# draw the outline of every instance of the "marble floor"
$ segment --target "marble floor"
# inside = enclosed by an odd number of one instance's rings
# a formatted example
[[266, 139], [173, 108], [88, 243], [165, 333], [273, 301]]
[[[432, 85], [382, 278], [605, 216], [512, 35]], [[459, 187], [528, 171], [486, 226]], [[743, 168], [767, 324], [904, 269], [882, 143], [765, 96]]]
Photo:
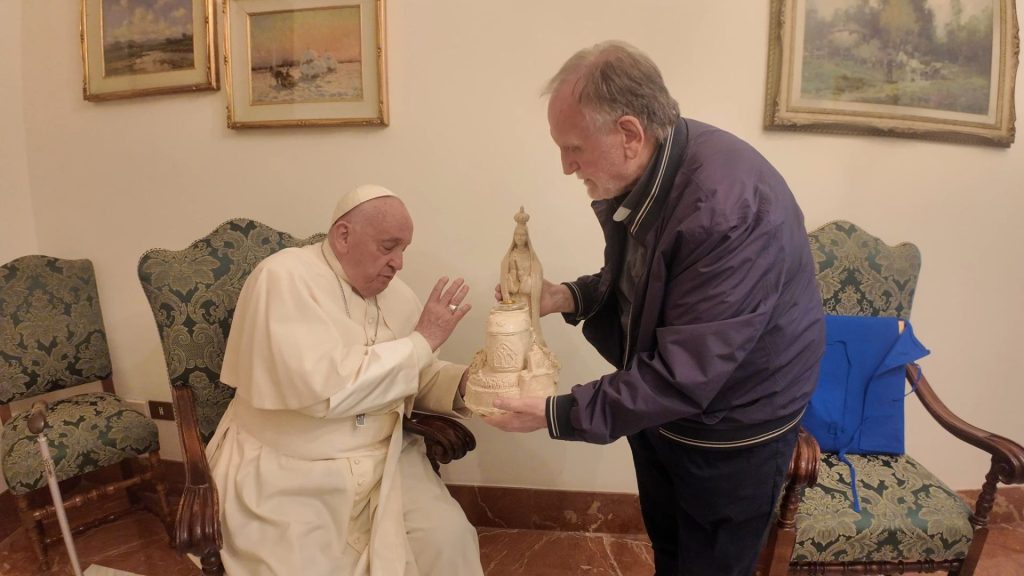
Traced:
[[[605, 575], [612, 576], [648, 575], [652, 573], [652, 553], [645, 536], [633, 535], [496, 528], [479, 528], [482, 560], [487, 576]], [[100, 566], [147, 576], [197, 576], [201, 573], [187, 560], [178, 557], [168, 545], [166, 534], [154, 516], [138, 511], [115, 522], [76, 537], [76, 543], [83, 570], [93, 567], [96, 574], [110, 573], [98, 570]], [[0, 576], [46, 576], [71, 574], [68, 559], [61, 546], [51, 547], [56, 567], [46, 572], [39, 570], [24, 531], [12, 522], [9, 513], [0, 516]], [[1024, 574], [1024, 522], [1018, 514], [1007, 522], [993, 526], [987, 545], [986, 555], [977, 574], [981, 576], [1006, 576]]]

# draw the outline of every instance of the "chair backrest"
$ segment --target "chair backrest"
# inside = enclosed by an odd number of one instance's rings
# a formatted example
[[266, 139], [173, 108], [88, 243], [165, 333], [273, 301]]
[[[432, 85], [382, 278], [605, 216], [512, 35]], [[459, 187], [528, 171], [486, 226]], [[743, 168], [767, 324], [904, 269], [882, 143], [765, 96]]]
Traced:
[[905, 320], [909, 319], [921, 263], [921, 253], [915, 245], [906, 243], [890, 246], [852, 223], [840, 220], [827, 223], [808, 234], [818, 282], [826, 314], [853, 316], [897, 317]]
[[18, 258], [0, 267], [0, 404], [111, 378], [111, 365], [93, 266], [89, 259], [67, 260], [41, 255], [31, 255]]
[[143, 254], [138, 265], [138, 275], [155, 317], [161, 339], [171, 385], [192, 388], [203, 443], [209, 441], [234, 393], [234, 389], [222, 384], [219, 379], [224, 352], [239, 292], [248, 276], [260, 261], [283, 248], [301, 246], [324, 240], [324, 233], [298, 239], [256, 221], [241, 218], [227, 221], [183, 250], [152, 249]]

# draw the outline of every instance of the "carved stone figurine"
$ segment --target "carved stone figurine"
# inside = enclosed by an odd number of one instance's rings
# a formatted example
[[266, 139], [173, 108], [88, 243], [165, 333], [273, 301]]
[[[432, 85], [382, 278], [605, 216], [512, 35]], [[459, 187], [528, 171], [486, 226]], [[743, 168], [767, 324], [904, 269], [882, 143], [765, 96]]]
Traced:
[[492, 407], [494, 399], [500, 396], [524, 397], [529, 396], [548, 396], [554, 394], [560, 365], [555, 357], [546, 347], [539, 321], [539, 302], [543, 279], [542, 268], [530, 241], [527, 225], [530, 216], [521, 208], [515, 216], [516, 225], [512, 243], [501, 264], [500, 285], [502, 301], [492, 308], [487, 321], [484, 348], [477, 353], [470, 365], [465, 402], [470, 409], [481, 415], [490, 415], [503, 412]]

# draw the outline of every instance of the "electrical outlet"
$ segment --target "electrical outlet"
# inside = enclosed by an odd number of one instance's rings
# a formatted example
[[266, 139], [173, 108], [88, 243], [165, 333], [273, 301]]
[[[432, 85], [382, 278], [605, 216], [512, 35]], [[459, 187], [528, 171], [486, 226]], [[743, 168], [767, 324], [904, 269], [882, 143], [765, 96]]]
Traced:
[[172, 403], [168, 402], [156, 401], [151, 400], [148, 402], [150, 415], [154, 420], [165, 420], [174, 421], [174, 415]]
[[124, 401], [127, 406], [131, 409], [141, 414], [145, 415], [149, 413], [146, 401], [145, 400], [141, 400], [125, 398]]

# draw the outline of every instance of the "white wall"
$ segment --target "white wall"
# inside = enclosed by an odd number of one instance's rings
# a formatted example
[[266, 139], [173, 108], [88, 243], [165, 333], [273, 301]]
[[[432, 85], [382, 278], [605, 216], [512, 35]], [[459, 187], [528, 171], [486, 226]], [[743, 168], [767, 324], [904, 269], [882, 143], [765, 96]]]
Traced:
[[0, 264], [38, 250], [29, 181], [28, 165], [25, 147], [25, 126], [23, 110], [21, 36], [22, 2], [1, 2], [0, 7], [0, 54], [4, 55], [0, 60]]
[[[21, 29], [22, 11], [20, 2], [0, 2], [0, 54], [5, 55], [0, 60], [0, 264], [20, 256], [37, 252], [38, 248], [30, 190], [27, 159], [25, 148], [25, 130], [23, 108], [21, 52]], [[6, 491], [7, 485], [0, 474], [0, 492]]]
[[[1016, 413], [1024, 401], [1012, 350], [1024, 337], [1024, 274], [1020, 260], [1024, 143], [1007, 150], [896, 139], [766, 132], [761, 128], [767, 49], [768, 3], [744, 3], [744, 9], [718, 1], [525, 0], [511, 5], [461, 0], [390, 1], [388, 13], [392, 126], [384, 129], [339, 128], [232, 131], [225, 128], [225, 93], [221, 92], [90, 103], [82, 101], [77, 4], [24, 3], [21, 46], [27, 158], [40, 247], [48, 252], [95, 260], [120, 390], [128, 397], [169, 399], [159, 339], [134, 271], [139, 254], [151, 247], [180, 248], [228, 218], [246, 215], [301, 236], [323, 230], [337, 195], [362, 182], [378, 182], [403, 194], [418, 224], [402, 277], [423, 295], [439, 274], [462, 274], [472, 283], [474, 309], [443, 351], [447, 358], [466, 361], [479, 346], [499, 262], [513, 229], [512, 214], [522, 203], [533, 216], [530, 229], [549, 278], [558, 280], [597, 270], [601, 257], [601, 238], [580, 183], [561, 175], [556, 150], [548, 138], [544, 101], [537, 96], [545, 81], [574, 50], [604, 39], [622, 38], [646, 50], [660, 65], [685, 114], [729, 129], [758, 147], [786, 176], [805, 210], [809, 228], [837, 218], [851, 219], [891, 242], [913, 240], [922, 248], [925, 263], [913, 316], [917, 333], [934, 352], [923, 366], [948, 405], [970, 421], [1024, 442], [1024, 428]], [[543, 434], [505, 436], [473, 421], [479, 448], [446, 471], [449, 480], [462, 483], [615, 491], [636, 490], [626, 442], [604, 447], [554, 442]], [[979, 487], [988, 462], [944, 433], [911, 400], [908, 449], [955, 488]], [[551, 318], [544, 324], [548, 340], [564, 364], [562, 389], [598, 376], [608, 369], [574, 330]]]

